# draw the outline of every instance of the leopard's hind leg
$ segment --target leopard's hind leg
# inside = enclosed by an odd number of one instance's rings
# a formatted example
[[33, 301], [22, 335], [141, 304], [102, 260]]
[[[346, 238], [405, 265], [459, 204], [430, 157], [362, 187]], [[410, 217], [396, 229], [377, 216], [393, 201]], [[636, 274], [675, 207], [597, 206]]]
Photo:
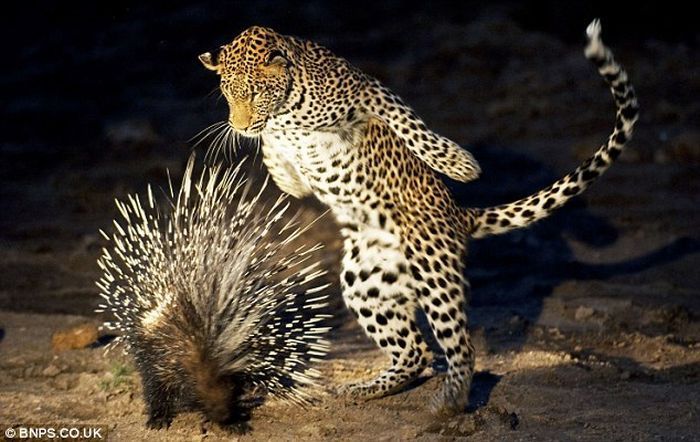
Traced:
[[433, 412], [450, 414], [464, 411], [467, 404], [475, 362], [475, 351], [470, 338], [465, 307], [467, 300], [465, 294], [467, 284], [464, 274], [464, 265], [466, 252], [466, 237], [461, 230], [458, 217], [452, 222], [448, 211], [440, 216], [422, 217], [411, 223], [406, 235], [406, 254], [410, 262], [409, 271], [414, 279], [413, 283], [417, 290], [419, 303], [425, 313], [434, 335], [445, 355], [448, 367], [446, 377], [440, 390], [431, 404]]
[[382, 372], [373, 380], [346, 385], [340, 390], [353, 396], [367, 399], [379, 397], [398, 391], [417, 377], [430, 360], [430, 352], [420, 333], [415, 321], [415, 289], [408, 271], [408, 264], [400, 248], [399, 238], [385, 230], [366, 228], [360, 232], [349, 229], [342, 229], [345, 240], [342, 264], [341, 283], [344, 300], [367, 334], [391, 359], [391, 366]]

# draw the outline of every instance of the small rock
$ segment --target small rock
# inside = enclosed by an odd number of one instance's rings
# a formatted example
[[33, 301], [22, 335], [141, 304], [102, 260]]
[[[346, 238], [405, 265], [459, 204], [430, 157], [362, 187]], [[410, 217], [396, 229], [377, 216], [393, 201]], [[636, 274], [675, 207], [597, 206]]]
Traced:
[[595, 311], [594, 309], [590, 307], [580, 306], [576, 309], [574, 317], [576, 321], [584, 321], [588, 319], [594, 315]]
[[523, 324], [526, 320], [521, 316], [517, 314], [515, 314], [509, 319], [509, 323], [512, 325], [514, 325], [518, 326]]
[[565, 336], [558, 327], [549, 327], [548, 332], [553, 339], [559, 340], [563, 339]]
[[623, 380], [627, 380], [631, 378], [631, 372], [626, 370], [620, 374], [620, 379]]
[[85, 348], [95, 342], [98, 338], [98, 327], [93, 323], [85, 323], [68, 329], [56, 331], [52, 337], [52, 348], [54, 352], [60, 352], [68, 350]]
[[55, 378], [54, 384], [55, 388], [59, 389], [60, 390], [68, 390], [71, 388], [71, 384], [69, 375], [62, 375]]
[[42, 375], [48, 377], [54, 377], [61, 373], [61, 372], [60, 368], [52, 364], [48, 366], [42, 371]]
[[509, 319], [508, 324], [509, 324], [508, 328], [508, 332], [512, 334], [515, 333], [520, 333], [524, 331], [527, 327], [528, 323], [527, 319], [519, 315], [515, 314]]

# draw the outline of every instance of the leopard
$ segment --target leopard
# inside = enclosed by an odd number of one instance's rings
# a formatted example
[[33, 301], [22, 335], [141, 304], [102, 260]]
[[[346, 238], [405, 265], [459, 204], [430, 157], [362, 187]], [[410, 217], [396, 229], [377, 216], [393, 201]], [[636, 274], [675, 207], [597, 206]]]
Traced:
[[[240, 136], [259, 140], [263, 163], [280, 190], [297, 198], [314, 196], [332, 212], [343, 241], [339, 286], [344, 302], [365, 333], [391, 361], [376, 377], [343, 385], [339, 391], [355, 399], [373, 399], [404, 391], [433, 362], [435, 349], [424, 334], [431, 333], [444, 357], [446, 371], [429, 406], [436, 415], [465, 412], [475, 368], [475, 349], [470, 335], [466, 304], [470, 286], [464, 274], [469, 239], [501, 234], [528, 226], [544, 218], [585, 190], [611, 166], [631, 139], [639, 111], [637, 97], [628, 75], [601, 39], [601, 22], [596, 19], [586, 28], [585, 56], [592, 61], [611, 91], [616, 108], [614, 128], [605, 142], [572, 172], [539, 191], [513, 202], [484, 208], [459, 207], [441, 174], [462, 183], [477, 179], [482, 169], [472, 154], [458, 144], [430, 130], [416, 112], [386, 86], [321, 45], [309, 40], [279, 34], [270, 28], [254, 26], [243, 31], [231, 43], [221, 46], [215, 56], [209, 51], [198, 56], [203, 66], [219, 75], [219, 87], [229, 107], [226, 129]], [[422, 328], [419, 319], [426, 318], [427, 326]]]

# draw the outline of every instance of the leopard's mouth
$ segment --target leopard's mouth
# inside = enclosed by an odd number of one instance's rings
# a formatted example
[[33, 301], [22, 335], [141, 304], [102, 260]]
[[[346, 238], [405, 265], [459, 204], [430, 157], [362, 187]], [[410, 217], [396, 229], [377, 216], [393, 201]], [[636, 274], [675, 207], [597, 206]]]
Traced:
[[257, 121], [251, 125], [244, 129], [238, 129], [234, 127], [230, 123], [230, 127], [238, 134], [246, 137], [253, 138], [260, 136], [264, 130], [267, 122], [266, 118], [261, 120]]
[[267, 121], [268, 120], [264, 119], [256, 122], [247, 128], [247, 132], [257, 134], [261, 133], [264, 129], [267, 122]]

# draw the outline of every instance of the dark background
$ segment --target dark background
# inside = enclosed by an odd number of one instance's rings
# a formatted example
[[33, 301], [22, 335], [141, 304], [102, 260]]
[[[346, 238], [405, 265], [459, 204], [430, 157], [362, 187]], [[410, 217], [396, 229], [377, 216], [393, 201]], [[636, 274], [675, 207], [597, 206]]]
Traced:
[[[463, 24], [494, 14], [507, 17], [525, 30], [549, 33], [566, 42], [580, 42], [586, 25], [594, 16], [603, 18], [606, 39], [626, 45], [641, 45], [651, 39], [697, 45], [698, 33], [694, 15], [688, 9], [672, 2], [645, 1], [635, 2], [482, 2], [366, 1], [336, 2], [314, 1], [304, 2], [263, 0], [243, 2], [191, 2], [169, 1], [133, 2], [12, 2], [4, 6], [2, 22], [3, 71], [0, 80], [3, 104], [0, 116], [0, 127], [5, 141], [62, 144], [76, 144], [76, 134], [89, 143], [100, 135], [109, 121], [127, 117], [146, 117], [153, 120], [166, 131], [178, 133], [170, 111], [158, 104], [175, 96], [189, 99], [204, 98], [216, 84], [208, 73], [199, 67], [196, 55], [228, 42], [247, 26], [258, 24], [272, 27], [280, 32], [318, 40], [352, 61], [389, 63], [406, 56], [413, 42], [432, 32], [436, 24]], [[209, 103], [201, 108], [189, 109], [188, 120], [196, 117]]]

